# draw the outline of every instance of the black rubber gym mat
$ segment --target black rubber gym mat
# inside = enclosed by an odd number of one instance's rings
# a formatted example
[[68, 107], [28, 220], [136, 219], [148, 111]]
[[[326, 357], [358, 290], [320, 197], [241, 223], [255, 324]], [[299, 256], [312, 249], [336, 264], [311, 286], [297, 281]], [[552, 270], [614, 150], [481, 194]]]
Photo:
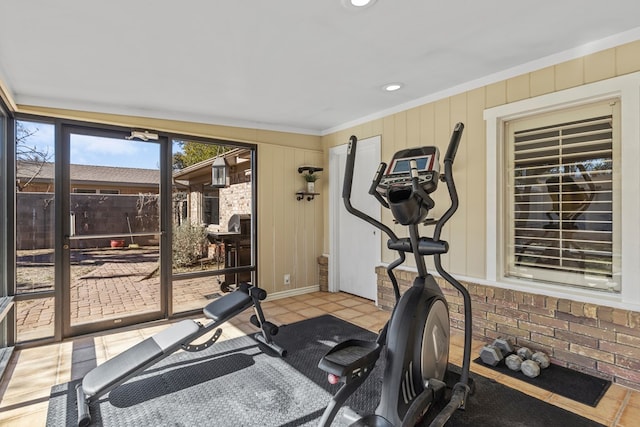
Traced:
[[[132, 425], [177, 426], [315, 426], [336, 387], [328, 385], [325, 373], [317, 368], [318, 361], [334, 344], [348, 338], [372, 339], [376, 336], [370, 332], [331, 316], [323, 316], [282, 327], [276, 341], [290, 352], [285, 360], [261, 350], [253, 339], [245, 337], [217, 343], [201, 353], [176, 353], [119, 387], [92, 405], [93, 425], [116, 426]], [[458, 411], [447, 425], [538, 426], [560, 425], [575, 426], [596, 426], [600, 425], [577, 415], [537, 400], [517, 391], [475, 375], [477, 393], [470, 398], [466, 412]], [[46, 426], [72, 426], [76, 424], [75, 381], [52, 387]], [[379, 362], [369, 379], [347, 403], [355, 410], [370, 412], [377, 404], [383, 364]], [[340, 415], [332, 425], [339, 426], [348, 424]]]
[[542, 370], [540, 375], [535, 378], [530, 378], [524, 375], [522, 372], [510, 370], [503, 361], [494, 367], [484, 364], [480, 358], [476, 358], [474, 362], [488, 368], [509, 376], [523, 381], [540, 388], [590, 406], [595, 407], [611, 385], [610, 381], [599, 378], [574, 370], [555, 365], [551, 365], [546, 369]]

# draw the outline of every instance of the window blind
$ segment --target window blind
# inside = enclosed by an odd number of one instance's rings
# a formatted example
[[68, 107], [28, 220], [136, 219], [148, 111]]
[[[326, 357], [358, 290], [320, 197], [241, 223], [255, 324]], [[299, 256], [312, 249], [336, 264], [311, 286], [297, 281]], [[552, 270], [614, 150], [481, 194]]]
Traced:
[[521, 125], [512, 130], [510, 155], [511, 171], [509, 219], [510, 227], [508, 234], [508, 273], [518, 276], [581, 285], [585, 285], [585, 276], [609, 284], [616, 270], [616, 251], [614, 229], [614, 117], [610, 114], [594, 116], [542, 126], [529, 127]]

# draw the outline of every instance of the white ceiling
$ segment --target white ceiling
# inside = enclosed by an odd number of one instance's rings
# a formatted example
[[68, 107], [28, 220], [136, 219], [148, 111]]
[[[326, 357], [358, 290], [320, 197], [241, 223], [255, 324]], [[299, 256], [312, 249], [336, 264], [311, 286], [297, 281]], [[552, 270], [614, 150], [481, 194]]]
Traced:
[[[55, 107], [320, 134], [439, 95], [513, 73], [526, 71], [640, 37], [640, 0], [548, 0], [527, 1], [507, 0], [378, 0], [373, 6], [360, 10], [343, 7], [343, 0], [123, 0], [101, 1], [1, 0], [0, 5], [0, 77], [17, 104]], [[381, 90], [382, 84], [401, 81], [405, 88], [391, 94]]]

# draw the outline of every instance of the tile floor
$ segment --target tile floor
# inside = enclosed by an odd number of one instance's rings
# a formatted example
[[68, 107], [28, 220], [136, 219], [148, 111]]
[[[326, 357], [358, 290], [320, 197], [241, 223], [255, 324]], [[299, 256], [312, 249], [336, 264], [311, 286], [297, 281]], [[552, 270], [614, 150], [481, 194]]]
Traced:
[[[15, 353], [4, 379], [0, 383], [0, 426], [19, 426], [36, 427], [45, 425], [50, 389], [53, 385], [66, 382], [81, 377], [92, 367], [115, 355], [143, 339], [167, 327], [167, 322], [81, 337], [56, 344], [20, 350]], [[385, 323], [389, 314], [380, 310], [369, 301], [343, 293], [316, 293], [265, 302], [263, 307], [267, 317], [276, 324], [286, 324], [328, 313], [373, 331], [378, 331]], [[640, 419], [640, 392], [613, 384], [596, 408], [583, 405], [472, 363], [473, 371], [547, 402], [582, 415], [609, 426], [637, 427]], [[256, 330], [247, 322], [252, 311], [248, 310], [223, 327], [223, 338], [232, 338]], [[454, 335], [451, 344], [450, 361], [459, 365], [462, 358], [462, 335]], [[478, 353], [483, 343], [475, 342], [473, 355]]]

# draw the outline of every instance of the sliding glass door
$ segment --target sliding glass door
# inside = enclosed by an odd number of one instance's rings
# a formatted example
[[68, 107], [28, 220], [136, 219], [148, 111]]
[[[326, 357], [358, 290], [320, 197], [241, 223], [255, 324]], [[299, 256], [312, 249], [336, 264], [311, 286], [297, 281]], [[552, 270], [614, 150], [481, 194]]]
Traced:
[[162, 211], [161, 158], [162, 140], [143, 141], [123, 132], [63, 126], [62, 138], [64, 154], [62, 158], [62, 252], [65, 336], [163, 317], [164, 310], [161, 281], [160, 258], [162, 229], [160, 220]]
[[17, 342], [53, 340], [146, 321], [199, 312], [209, 302], [243, 282], [253, 282], [256, 269], [256, 217], [255, 146], [224, 141], [133, 131], [126, 129], [43, 118], [20, 117], [16, 122], [15, 153], [11, 153], [15, 166], [15, 188], [7, 187], [16, 197], [11, 212], [15, 219], [15, 271], [15, 314]]

